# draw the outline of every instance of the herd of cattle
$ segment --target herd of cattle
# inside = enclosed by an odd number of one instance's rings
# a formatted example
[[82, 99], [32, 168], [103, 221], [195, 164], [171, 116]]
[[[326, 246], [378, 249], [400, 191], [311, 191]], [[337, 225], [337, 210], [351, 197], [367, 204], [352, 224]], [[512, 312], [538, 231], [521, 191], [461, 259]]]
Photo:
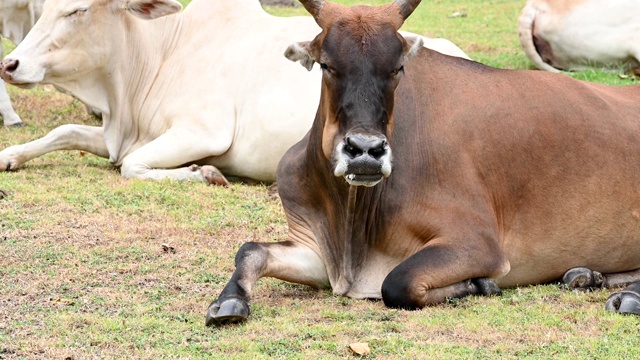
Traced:
[[[610, 296], [605, 307], [614, 312], [640, 314], [640, 151], [640, 86], [613, 87], [584, 82], [550, 72], [498, 70], [472, 61], [451, 42], [398, 31], [421, 0], [397, 0], [384, 6], [344, 6], [321, 0], [299, 0], [313, 17], [277, 18], [265, 13], [258, 0], [193, 0], [185, 10], [174, 0], [10, 0], [27, 15], [2, 21], [2, 34], [20, 45], [0, 63], [0, 74], [7, 83], [23, 87], [52, 84], [102, 113], [102, 126], [62, 125], [40, 139], [0, 151], [0, 171], [14, 170], [31, 159], [54, 150], [83, 150], [109, 159], [128, 178], [192, 180], [225, 185], [228, 177], [277, 182], [289, 228], [289, 240], [277, 243], [247, 243], [237, 252], [235, 273], [206, 313], [206, 325], [243, 321], [248, 317], [252, 286], [263, 276], [319, 287], [332, 287], [334, 294], [356, 298], [381, 298], [387, 306], [414, 310], [460, 296], [499, 294], [501, 288], [563, 280], [571, 289], [628, 286]], [[628, 6], [630, 2], [530, 0], [517, 23], [524, 50], [538, 68], [553, 71], [591, 65], [630, 69], [638, 67], [637, 41], [615, 41], [636, 26], [612, 3]], [[4, 125], [18, 124], [5, 91], [0, 93]], [[606, 31], [592, 24], [605, 8], [621, 18], [599, 16]]]

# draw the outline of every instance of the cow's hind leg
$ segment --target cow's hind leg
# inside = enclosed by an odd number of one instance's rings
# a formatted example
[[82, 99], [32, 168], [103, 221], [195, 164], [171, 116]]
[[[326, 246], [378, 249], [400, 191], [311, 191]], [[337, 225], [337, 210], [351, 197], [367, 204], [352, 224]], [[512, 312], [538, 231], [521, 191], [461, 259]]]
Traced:
[[605, 281], [604, 277], [601, 273], [582, 267], [580, 267], [571, 269], [565, 273], [563, 277], [563, 281], [567, 286], [570, 290], [584, 290], [603, 287]]
[[563, 277], [563, 281], [571, 290], [578, 289], [591, 289], [595, 288], [625, 286], [640, 281], [640, 269], [618, 273], [602, 273], [583, 267], [578, 267], [568, 270]]
[[329, 282], [324, 263], [317, 253], [308, 247], [288, 241], [277, 243], [245, 243], [238, 252], [235, 259], [236, 268], [230, 280], [222, 291], [218, 299], [212, 302], [208, 309], [205, 322], [206, 326], [234, 323], [246, 320], [250, 312], [249, 302], [253, 286], [260, 277], [272, 277], [287, 281], [318, 287], [327, 286]]
[[602, 274], [598, 272], [585, 268], [575, 268], [570, 270], [563, 276], [563, 281], [571, 289], [589, 289], [599, 287], [612, 287], [630, 285], [622, 291], [613, 294], [609, 297], [606, 303], [606, 309], [613, 312], [617, 312], [625, 314], [633, 314], [640, 315], [640, 269], [619, 273]]

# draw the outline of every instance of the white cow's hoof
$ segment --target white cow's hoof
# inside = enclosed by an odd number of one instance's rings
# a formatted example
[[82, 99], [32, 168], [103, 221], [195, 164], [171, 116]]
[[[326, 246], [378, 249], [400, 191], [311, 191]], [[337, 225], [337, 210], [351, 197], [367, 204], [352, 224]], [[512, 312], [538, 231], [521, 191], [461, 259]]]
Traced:
[[10, 124], [5, 124], [5, 127], [14, 128], [20, 128], [25, 126], [24, 122], [20, 121], [21, 122], [18, 122]]
[[208, 184], [213, 185], [228, 186], [229, 184], [228, 180], [224, 176], [218, 169], [213, 166], [209, 165], [205, 165], [200, 168], [200, 170], [205, 179], [207, 180]]

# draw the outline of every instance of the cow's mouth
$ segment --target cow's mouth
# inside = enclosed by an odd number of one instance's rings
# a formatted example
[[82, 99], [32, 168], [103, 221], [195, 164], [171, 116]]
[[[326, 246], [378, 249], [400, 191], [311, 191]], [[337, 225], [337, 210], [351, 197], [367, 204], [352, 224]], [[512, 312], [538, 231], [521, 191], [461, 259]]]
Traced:
[[38, 83], [17, 83], [5, 81], [6, 82], [14, 86], [24, 89], [32, 89], [38, 85]]
[[344, 176], [345, 180], [352, 186], [361, 186], [370, 187], [374, 186], [380, 182], [384, 177], [382, 173], [374, 174], [355, 174], [351, 173]]

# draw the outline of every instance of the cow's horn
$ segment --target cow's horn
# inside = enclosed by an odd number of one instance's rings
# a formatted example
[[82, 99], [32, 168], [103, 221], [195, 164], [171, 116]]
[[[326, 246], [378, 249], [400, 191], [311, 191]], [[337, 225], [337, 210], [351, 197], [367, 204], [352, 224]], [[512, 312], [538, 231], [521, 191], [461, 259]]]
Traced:
[[417, 7], [420, 4], [421, 0], [395, 0], [395, 4], [400, 8], [400, 14], [403, 18], [405, 20], [408, 18]]
[[299, 0], [300, 2], [305, 8], [313, 17], [317, 19], [319, 13], [322, 7], [325, 2], [325, 0]]

